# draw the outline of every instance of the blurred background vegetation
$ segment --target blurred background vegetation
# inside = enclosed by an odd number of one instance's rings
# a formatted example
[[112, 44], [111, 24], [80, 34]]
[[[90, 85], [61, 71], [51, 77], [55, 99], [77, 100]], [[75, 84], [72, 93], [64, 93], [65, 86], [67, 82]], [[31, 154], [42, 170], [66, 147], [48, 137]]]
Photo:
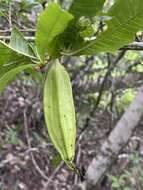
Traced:
[[[10, 84], [0, 96], [0, 190], [53, 190], [71, 190], [74, 183], [77, 183], [78, 179], [74, 174], [70, 172], [60, 159], [56, 151], [53, 147], [48, 136], [43, 117], [42, 102], [42, 90], [41, 77], [43, 76], [42, 71], [38, 77], [24, 73], [19, 76], [14, 82]], [[93, 56], [69, 57], [64, 57], [60, 60], [70, 74], [72, 83], [76, 110], [78, 137], [76, 162], [78, 167], [86, 169], [91, 160], [97, 154], [100, 147], [121, 116], [133, 99], [136, 93], [137, 89], [143, 81], [143, 52], [135, 51], [127, 51], [125, 52], [117, 52], [113, 54], [100, 53]], [[142, 169], [143, 165], [143, 120], [138, 127], [108, 174], [101, 183], [101, 190], [143, 190], [143, 173]], [[25, 36], [34, 37], [37, 17], [40, 12], [44, 9], [46, 3], [55, 2], [60, 3], [63, 8], [68, 8], [72, 0], [0, 0], [0, 40], [8, 41], [12, 26], [15, 25], [22, 31]], [[102, 24], [102, 18], [95, 18], [93, 27], [95, 30]], [[24, 126], [28, 125], [29, 134], [29, 138], [31, 142], [31, 149], [28, 148], [27, 133]], [[105, 4], [105, 10], [114, 2], [110, 0]]]

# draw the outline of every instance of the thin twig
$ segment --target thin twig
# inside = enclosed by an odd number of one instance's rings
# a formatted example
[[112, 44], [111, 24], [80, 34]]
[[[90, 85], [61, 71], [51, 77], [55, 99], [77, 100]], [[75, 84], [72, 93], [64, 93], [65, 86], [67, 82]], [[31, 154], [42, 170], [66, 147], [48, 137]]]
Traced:
[[11, 31], [12, 28], [12, 3], [10, 1], [9, 6], [8, 17], [9, 23], [9, 27]]
[[[81, 144], [79, 139], [78, 146], [77, 154], [76, 161], [76, 166], [79, 166], [80, 162], [81, 154]], [[74, 180], [74, 184], [77, 184], [78, 180], [78, 175], [75, 175]]]
[[[48, 187], [51, 182], [54, 183], [55, 183], [53, 180], [53, 178], [56, 174], [61, 168], [63, 166], [64, 162], [62, 161], [54, 171], [49, 178], [44, 186], [44, 189], [42, 190], [47, 190]], [[60, 184], [59, 182], [58, 185]]]
[[[142, 51], [143, 49], [143, 42], [134, 42], [132, 43], [131, 43], [127, 45], [126, 45], [123, 47], [119, 48], [119, 50], [133, 50]], [[4, 36], [6, 35], [2, 36], [4, 35], [0, 36], [0, 40], [4, 40], [8, 41], [10, 40], [10, 36]], [[35, 37], [33, 36], [25, 36], [25, 39], [29, 41], [34, 41], [35, 39]], [[33, 29], [28, 29], [30, 30], [26, 29], [19, 30], [22, 32], [35, 32], [35, 30]], [[11, 30], [0, 30], [0, 33], [6, 33], [11, 32]], [[72, 55], [76, 55], [74, 54], [63, 53], [61, 54], [69, 56]]]
[[122, 50], [139, 50], [139, 51], [143, 50], [143, 42], [135, 42], [131, 43], [119, 49]]
[[[28, 150], [29, 149], [33, 148], [31, 147], [31, 143], [28, 130], [28, 124], [26, 112], [26, 109], [24, 109], [23, 114], [24, 119], [25, 133], [28, 146]], [[46, 180], [50, 179], [43, 173], [43, 172], [38, 165], [34, 157], [33, 152], [30, 152], [31, 159], [33, 164], [35, 167], [35, 168], [37, 171], [41, 176], [42, 177]]]
[[[19, 29], [20, 32], [28, 33], [37, 31], [34, 29]], [[0, 30], [1, 35], [3, 32], [4, 34], [7, 33], [11, 33], [12, 31], [12, 29], [7, 29], [3, 30]]]
[[[9, 42], [10, 40], [10, 36], [0, 36], [0, 40], [4, 40]], [[25, 36], [24, 38], [29, 41], [34, 41], [35, 39], [35, 37], [30, 36], [32, 37], [29, 36]]]
[[[57, 172], [62, 166], [64, 162], [62, 161], [61, 163], [53, 173], [50, 177], [47, 177], [42, 170], [41, 170], [36, 161], [33, 154], [33, 151], [30, 151], [29, 153], [31, 157], [32, 162], [35, 167], [35, 168], [37, 171], [41, 176], [42, 177], [47, 181], [45, 188], [47, 188], [47, 186], [48, 186], [50, 182], [55, 184], [60, 185], [61, 183], [53, 181], [52, 179]], [[28, 124], [26, 112], [26, 108], [23, 112], [24, 122], [25, 129], [25, 133], [27, 141], [29, 151], [31, 148], [32, 150], [31, 143], [28, 130]]]

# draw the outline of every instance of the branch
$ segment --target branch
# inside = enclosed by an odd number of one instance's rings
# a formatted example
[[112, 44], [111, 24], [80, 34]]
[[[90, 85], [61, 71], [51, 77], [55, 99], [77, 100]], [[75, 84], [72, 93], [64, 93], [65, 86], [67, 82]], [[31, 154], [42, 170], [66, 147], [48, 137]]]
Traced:
[[[137, 50], [139, 51], [143, 50], [143, 42], [134, 42], [132, 43], [131, 43], [127, 45], [126, 45], [123, 47], [118, 50]], [[0, 36], [0, 40], [5, 40], [9, 41], [10, 40], [10, 36]], [[28, 36], [25, 36], [25, 39], [29, 41], [34, 41], [35, 39], [35, 37], [31, 36], [32, 37]], [[30, 30], [26, 29], [20, 30], [22, 32], [35, 32], [35, 29], [28, 29]], [[7, 33], [12, 31], [10, 30], [0, 30], [0, 34], [3, 33]]]
[[[117, 124], [107, 139], [102, 146], [100, 152], [97, 156], [97, 157], [93, 159], [87, 170], [87, 182], [83, 183], [85, 184], [79, 184], [77, 189], [85, 189], [85, 186], [87, 190], [95, 189], [96, 187], [102, 179], [107, 171], [113, 163], [116, 158], [128, 141], [138, 123], [143, 115], [143, 86], [142, 86], [139, 91], [135, 98]], [[75, 187], [74, 190], [76, 189]]]
[[[37, 31], [34, 29], [21, 29], [18, 31], [27, 33], [28, 31], [28, 33]], [[2, 34], [3, 32], [3, 34], [7, 33], [11, 33], [12, 31], [12, 29], [7, 29], [3, 30], [0, 30], [0, 34]]]
[[[27, 119], [26, 110], [24, 110], [23, 113], [24, 121], [25, 133], [28, 146], [28, 150], [29, 149], [33, 148], [31, 147], [31, 143], [28, 130], [28, 123]], [[34, 157], [33, 152], [30, 152], [31, 160], [34, 166], [37, 171], [41, 176], [43, 179], [48, 180], [49, 179], [40, 168], [36, 161]]]
[[[120, 89], [132, 88], [136, 86], [136, 87], [140, 85], [140, 81], [143, 80], [143, 74], [141, 73], [130, 73], [124, 76], [114, 78], [115, 84], [115, 90]], [[73, 88], [77, 91], [85, 93], [91, 93], [98, 92], [102, 83], [104, 78], [102, 76], [102, 78], [94, 80], [88, 80], [86, 79], [82, 81], [79, 81], [78, 84], [73, 85]], [[112, 82], [111, 80], [106, 80], [106, 82], [104, 86], [104, 91], [109, 90], [111, 88]]]
[[110, 76], [111, 73], [114, 68], [123, 57], [124, 56], [126, 51], [124, 50], [122, 51], [121, 51], [113, 62], [113, 64], [111, 61], [109, 55], [108, 58], [109, 58], [108, 65], [108, 69], [99, 88], [99, 93], [97, 98], [96, 103], [92, 109], [90, 110], [89, 114], [86, 119], [83, 127], [81, 130], [79, 135], [77, 139], [80, 139], [80, 135], [81, 137], [82, 135], [89, 126], [90, 122], [90, 120], [94, 115], [100, 103], [103, 93], [106, 81], [107, 81], [109, 76]]
[[[36, 170], [40, 175], [41, 177], [47, 181], [45, 185], [44, 190], [46, 190], [49, 184], [52, 183], [58, 185], [62, 184], [59, 182], [57, 182], [53, 180], [52, 179], [58, 171], [62, 166], [64, 162], [62, 161], [60, 164], [50, 177], [47, 177], [43, 171], [41, 169], [37, 163], [37, 161], [36, 161], [34, 156], [33, 151], [29, 151], [30, 157], [31, 155], [31, 160]], [[31, 150], [32, 150], [30, 138], [28, 130], [28, 124], [26, 112], [26, 108], [23, 112], [24, 121], [25, 133], [28, 146], [28, 149]]]
[[9, 23], [9, 27], [11, 31], [12, 25], [12, 5], [10, 1], [9, 6], [8, 17]]
[[[0, 36], [0, 40], [8, 41], [9, 42], [11, 37], [9, 36]], [[35, 39], [35, 37], [30, 36], [32, 37], [29, 36], [25, 36], [24, 38], [29, 41], [34, 41]]]
[[58, 173], [62, 166], [63, 166], [64, 162], [62, 161], [57, 167], [51, 175], [47, 181], [44, 185], [44, 186], [43, 190], [48, 190], [48, 186], [49, 186], [51, 182], [56, 184], [59, 185], [61, 184], [56, 182], [55, 182], [53, 178], [54, 178], [57, 173]]
[[139, 51], [143, 50], [143, 42], [135, 42], [131, 43], [119, 49], [122, 50], [139, 50]]

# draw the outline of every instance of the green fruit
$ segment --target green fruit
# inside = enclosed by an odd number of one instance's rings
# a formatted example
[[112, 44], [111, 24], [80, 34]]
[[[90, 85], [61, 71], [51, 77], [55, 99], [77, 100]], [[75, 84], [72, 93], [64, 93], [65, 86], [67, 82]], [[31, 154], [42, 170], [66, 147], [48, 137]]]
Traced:
[[71, 169], [75, 170], [73, 163], [75, 152], [76, 129], [75, 109], [74, 106], [72, 91], [69, 75], [68, 74], [64, 67], [60, 64], [58, 60], [56, 60], [53, 64], [48, 73], [45, 81], [44, 92], [44, 113], [47, 127], [49, 135], [55, 147], [60, 154], [62, 158], [65, 162]]

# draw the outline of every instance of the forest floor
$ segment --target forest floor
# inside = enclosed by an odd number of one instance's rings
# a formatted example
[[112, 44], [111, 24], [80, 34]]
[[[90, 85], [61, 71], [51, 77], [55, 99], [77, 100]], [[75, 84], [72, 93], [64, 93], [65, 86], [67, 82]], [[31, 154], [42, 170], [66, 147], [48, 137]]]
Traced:
[[[18, 81], [13, 83], [7, 88], [0, 97], [0, 190], [72, 190], [73, 184], [80, 180], [61, 162], [59, 162], [59, 158], [49, 139], [44, 122], [42, 107], [42, 99], [40, 91], [36, 84], [34, 85], [29, 82], [23, 85]], [[102, 183], [101, 190], [111, 190], [116, 189], [121, 190], [125, 190], [125, 187], [131, 190], [142, 190], [143, 188], [143, 142], [143, 122], [141, 121], [139, 126], [137, 126], [136, 130], [128, 143], [117, 159], [107, 176]], [[109, 112], [101, 110], [91, 119], [90, 127], [85, 132], [81, 140], [78, 144], [77, 152], [76, 153], [77, 157], [76, 161], [78, 166], [87, 168], [93, 157], [95, 157], [99, 150], [101, 145], [111, 130], [114, 126], [116, 122], [111, 122], [111, 116]]]

